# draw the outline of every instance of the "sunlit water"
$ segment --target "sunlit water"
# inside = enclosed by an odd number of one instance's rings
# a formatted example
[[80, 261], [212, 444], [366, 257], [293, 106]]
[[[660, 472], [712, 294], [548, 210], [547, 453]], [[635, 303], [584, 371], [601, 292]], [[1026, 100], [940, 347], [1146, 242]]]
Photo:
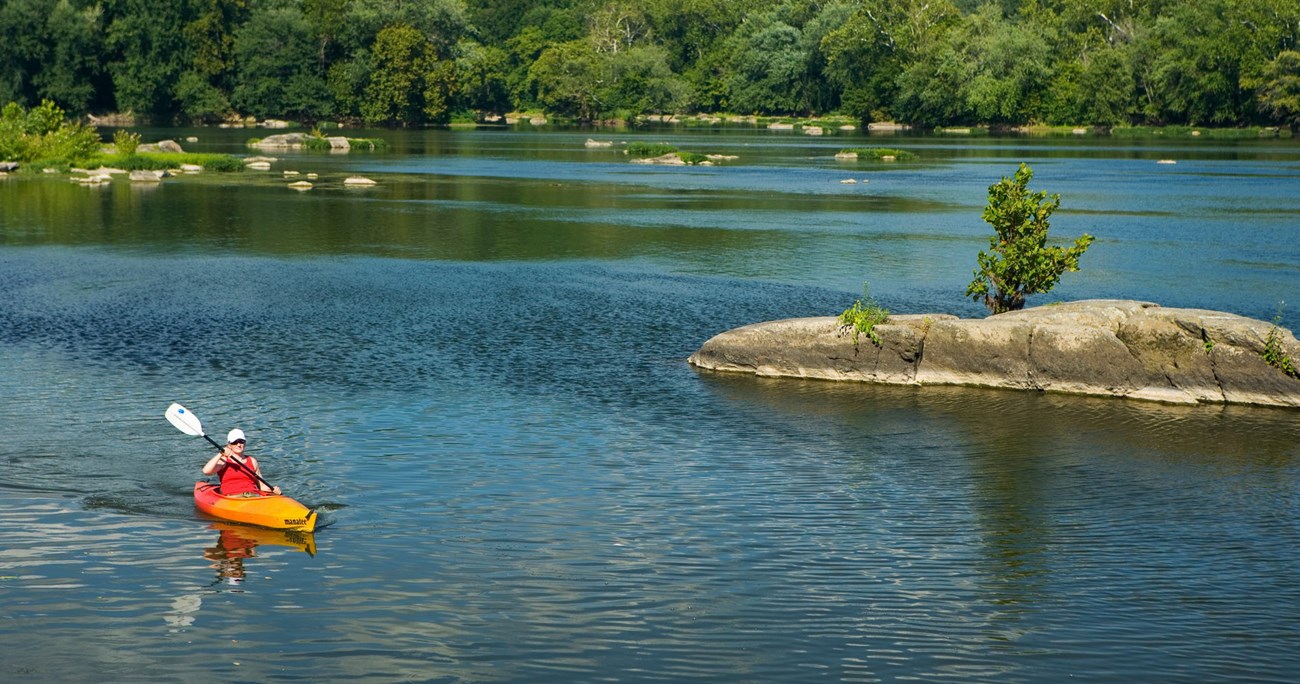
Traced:
[[[1300, 435], [1295, 411], [1220, 406], [1184, 407], [972, 389], [845, 386], [699, 374], [684, 359], [712, 334], [750, 321], [838, 313], [866, 283], [894, 312], [982, 313], [961, 296], [988, 228], [978, 219], [988, 185], [1028, 160], [1037, 186], [1063, 195], [1053, 232], [1098, 236], [1083, 265], [1043, 301], [1119, 296], [1270, 318], [1300, 290], [1300, 146], [1279, 142], [1148, 146], [1042, 140], [820, 139], [755, 132], [634, 134], [740, 158], [709, 169], [630, 166], [615, 149], [585, 149], [586, 137], [625, 141], [634, 133], [394, 132], [391, 152], [345, 156], [288, 152], [270, 173], [171, 179], [156, 187], [85, 188], [54, 179], [0, 179], [0, 668], [6, 681], [1057, 681], [1292, 681], [1300, 663], [1300, 536], [1297, 529]], [[186, 403], [214, 436], [241, 426], [270, 480], [321, 512], [324, 527], [309, 537], [219, 527], [195, 513], [189, 491], [211, 449], [163, 420], [171, 401]], [[879, 145], [914, 148], [921, 160], [892, 166], [834, 161], [838, 148]], [[200, 150], [239, 151], [246, 134], [198, 130]], [[283, 169], [320, 173], [312, 192], [289, 191]], [[377, 179], [375, 189], [345, 190], [340, 181], [353, 173]], [[1283, 324], [1296, 328], [1300, 299], [1281, 308]]]

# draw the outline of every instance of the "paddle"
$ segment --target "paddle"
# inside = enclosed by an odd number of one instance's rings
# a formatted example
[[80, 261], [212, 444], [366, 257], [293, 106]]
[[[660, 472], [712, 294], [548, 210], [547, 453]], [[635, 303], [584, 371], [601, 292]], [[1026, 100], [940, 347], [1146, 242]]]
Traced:
[[[167, 410], [165, 415], [168, 421], [175, 427], [186, 434], [194, 436], [201, 436], [224, 453], [224, 448], [204, 432], [199, 418], [178, 403], [173, 403]], [[268, 488], [275, 488], [254, 471], [242, 463], [228, 459], [226, 462], [233, 465], [249, 475]]]

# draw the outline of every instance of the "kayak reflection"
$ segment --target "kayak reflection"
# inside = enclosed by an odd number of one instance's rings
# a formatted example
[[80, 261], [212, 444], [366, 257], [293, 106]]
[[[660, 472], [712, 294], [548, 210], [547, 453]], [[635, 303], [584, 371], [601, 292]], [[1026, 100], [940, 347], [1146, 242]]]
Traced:
[[215, 545], [205, 549], [204, 558], [210, 561], [216, 573], [216, 581], [237, 584], [241, 584], [246, 576], [244, 560], [257, 557], [256, 548], [261, 545], [285, 546], [315, 556], [316, 547], [313, 533], [290, 530], [277, 530], [217, 522], [212, 522], [209, 527], [219, 531], [219, 536]]

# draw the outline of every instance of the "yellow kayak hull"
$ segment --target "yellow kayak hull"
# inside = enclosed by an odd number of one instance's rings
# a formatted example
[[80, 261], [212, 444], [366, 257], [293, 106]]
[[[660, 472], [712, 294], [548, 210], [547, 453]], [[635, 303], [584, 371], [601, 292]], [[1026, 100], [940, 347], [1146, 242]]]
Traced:
[[316, 513], [288, 496], [267, 494], [250, 497], [228, 497], [221, 494], [214, 483], [197, 481], [194, 488], [194, 498], [196, 507], [205, 514], [224, 520], [275, 529], [313, 532], [317, 519]]

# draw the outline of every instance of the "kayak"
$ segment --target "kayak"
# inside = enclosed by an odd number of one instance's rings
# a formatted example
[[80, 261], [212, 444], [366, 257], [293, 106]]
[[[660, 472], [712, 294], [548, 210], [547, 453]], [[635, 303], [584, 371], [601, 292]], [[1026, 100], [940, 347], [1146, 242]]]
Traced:
[[195, 506], [204, 513], [225, 520], [271, 528], [312, 532], [316, 523], [316, 513], [288, 496], [269, 494], [251, 497], [228, 497], [220, 494], [217, 484], [199, 480], [194, 487]]

